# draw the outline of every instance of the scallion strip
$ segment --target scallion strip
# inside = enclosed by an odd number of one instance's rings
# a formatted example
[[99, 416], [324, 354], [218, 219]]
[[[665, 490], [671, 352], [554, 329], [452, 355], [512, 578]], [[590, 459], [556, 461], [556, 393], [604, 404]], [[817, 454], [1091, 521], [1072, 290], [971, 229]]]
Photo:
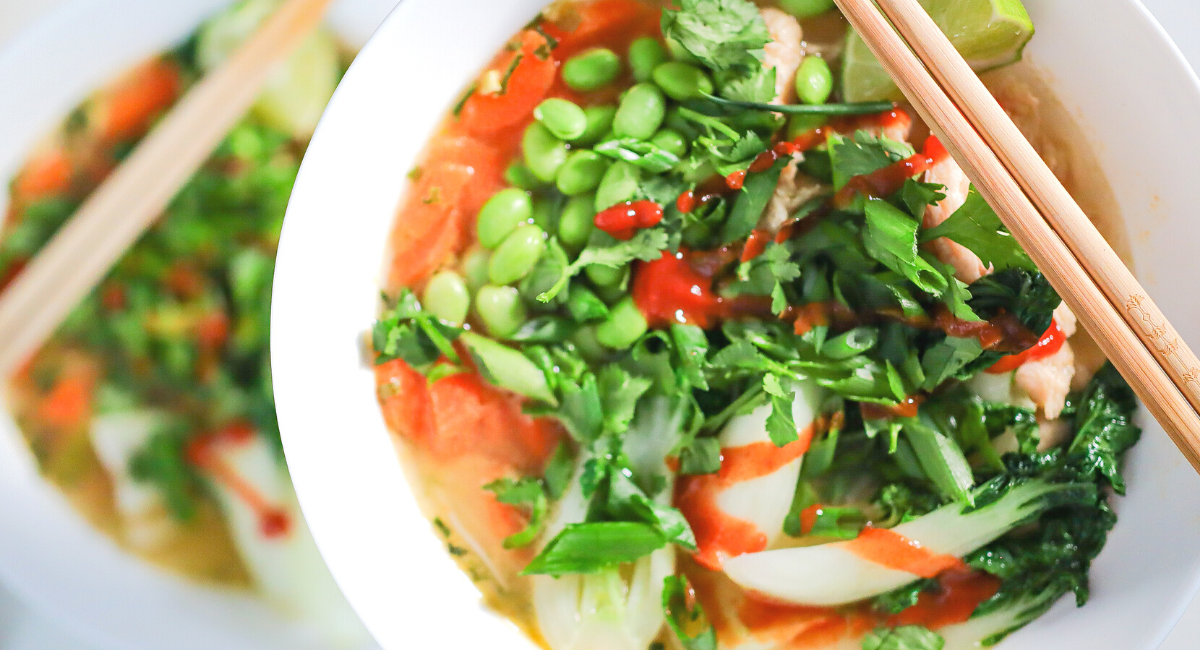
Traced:
[[705, 95], [706, 98], [721, 107], [790, 114], [841, 116], [863, 115], [883, 112], [895, 108], [895, 103], [888, 101], [815, 105], [803, 104], [780, 105], [730, 100], [711, 95]]

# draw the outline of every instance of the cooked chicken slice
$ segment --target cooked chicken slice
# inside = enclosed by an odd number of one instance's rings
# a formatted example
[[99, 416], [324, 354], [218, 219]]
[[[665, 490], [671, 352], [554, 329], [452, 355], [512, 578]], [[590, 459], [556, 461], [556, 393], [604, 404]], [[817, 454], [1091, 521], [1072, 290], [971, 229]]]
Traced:
[[766, 24], [772, 40], [764, 48], [764, 66], [776, 69], [776, 94], [772, 103], [777, 104], [791, 103], [796, 99], [795, 80], [797, 71], [804, 56], [803, 33], [800, 24], [793, 16], [774, 8], [762, 8], [761, 14]]

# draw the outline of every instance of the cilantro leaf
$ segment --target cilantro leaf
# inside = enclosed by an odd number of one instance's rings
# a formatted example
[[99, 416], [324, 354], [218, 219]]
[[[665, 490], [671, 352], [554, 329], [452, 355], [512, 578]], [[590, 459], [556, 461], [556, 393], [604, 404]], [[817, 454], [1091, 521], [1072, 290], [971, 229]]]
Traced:
[[948, 280], [921, 255], [917, 247], [917, 232], [920, 224], [914, 218], [883, 200], [871, 199], [866, 202], [866, 220], [868, 228], [864, 240], [868, 254], [890, 269], [903, 275], [925, 292], [939, 297], [948, 288]]
[[594, 147], [594, 151], [606, 157], [631, 163], [640, 168], [654, 174], [660, 174], [670, 170], [680, 163], [680, 159], [675, 154], [661, 149], [652, 143], [632, 138], [625, 138], [605, 141], [598, 144]]
[[648, 378], [634, 376], [617, 364], [611, 364], [605, 366], [600, 372], [598, 383], [600, 399], [604, 415], [605, 428], [612, 433], [623, 433], [628, 429], [635, 414], [638, 401], [654, 383]]
[[771, 441], [777, 447], [783, 447], [799, 439], [793, 414], [793, 403], [795, 399], [795, 392], [784, 388], [779, 377], [773, 374], [769, 374], [764, 377], [763, 383], [764, 391], [768, 394], [771, 407], [771, 412], [766, 422], [766, 428]]
[[533, 478], [523, 478], [519, 480], [508, 478], [502, 478], [484, 485], [484, 489], [493, 492], [499, 502], [510, 505], [528, 507], [531, 513], [529, 522], [524, 529], [505, 538], [502, 543], [504, 549], [513, 549], [525, 547], [533, 543], [545, 525], [548, 508], [548, 500], [541, 481]]
[[593, 264], [617, 268], [634, 260], [651, 261], [659, 259], [663, 251], [668, 248], [669, 238], [666, 232], [660, 228], [640, 230], [631, 240], [621, 241], [610, 238], [614, 243], [607, 245], [591, 245], [582, 251], [576, 261], [565, 267], [559, 280], [549, 289], [538, 296], [538, 300], [544, 303], [549, 302], [569, 285], [570, 280], [585, 268]]
[[664, 36], [676, 42], [712, 70], [724, 70], [734, 66], [746, 66], [759, 64], [754, 52], [761, 50], [771, 40], [765, 22], [754, 4], [745, 0], [679, 0], [677, 9], [665, 9], [662, 13], [662, 32]]
[[741, 191], [721, 232], [720, 238], [723, 243], [732, 243], [747, 238], [754, 229], [775, 192], [783, 169], [787, 163], [787, 159], [781, 159], [765, 171], [748, 174]]
[[701, 475], [718, 473], [721, 466], [721, 448], [719, 439], [708, 437], [694, 439], [691, 444], [683, 448], [680, 454], [680, 474], [685, 475]]
[[675, 634], [685, 650], [717, 650], [718, 646], [715, 629], [708, 620], [699, 602], [691, 602], [688, 595], [691, 591], [686, 578], [681, 576], [669, 576], [665, 578], [662, 596], [662, 606], [668, 625]]
[[965, 203], [941, 224], [922, 233], [921, 238], [922, 244], [944, 236], [966, 247], [978, 256], [985, 266], [990, 265], [997, 271], [1013, 268], [1036, 271], [1036, 267], [1014, 238], [1003, 225], [995, 212], [972, 185]]

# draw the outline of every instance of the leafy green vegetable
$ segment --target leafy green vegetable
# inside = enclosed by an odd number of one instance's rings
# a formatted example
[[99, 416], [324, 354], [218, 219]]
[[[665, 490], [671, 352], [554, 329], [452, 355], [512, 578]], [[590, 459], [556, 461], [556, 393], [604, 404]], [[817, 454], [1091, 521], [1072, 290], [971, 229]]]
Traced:
[[665, 546], [668, 542], [653, 526], [641, 523], [625, 522], [598, 522], [569, 525], [547, 545], [545, 549], [523, 570], [522, 575], [543, 575], [560, 576], [570, 574], [586, 574], [597, 573], [611, 567], [634, 561]]
[[524, 529], [505, 538], [502, 543], [505, 549], [523, 548], [534, 542], [544, 526], [548, 508], [548, 500], [541, 481], [529, 478], [514, 480], [510, 478], [501, 478], [482, 487], [486, 490], [493, 492], [499, 502], [511, 505], [528, 507], [530, 511], [530, 520]]
[[973, 186], [964, 204], [952, 215], [939, 225], [922, 233], [921, 238], [922, 243], [942, 237], [948, 238], [968, 248], [979, 257], [985, 266], [991, 266], [998, 271], [1013, 268], [1036, 271], [1036, 267], [1013, 237], [1002, 224], [1001, 220]]
[[446, 325], [422, 308], [415, 294], [410, 289], [402, 289], [393, 307], [384, 313], [374, 327], [372, 337], [377, 366], [395, 359], [402, 359], [415, 368], [420, 368], [431, 364], [443, 355], [456, 362], [459, 358], [451, 343], [462, 333], [461, 328]]
[[631, 163], [651, 173], [661, 173], [671, 170], [681, 161], [675, 154], [663, 150], [651, 143], [631, 138], [625, 138], [605, 141], [595, 146], [593, 151], [607, 157]]
[[1102, 474], [1118, 494], [1125, 494], [1125, 483], [1121, 475], [1121, 458], [1124, 452], [1133, 446], [1140, 439], [1141, 429], [1133, 423], [1132, 417], [1137, 408], [1136, 398], [1132, 390], [1111, 364], [1107, 364], [1095, 376], [1083, 394], [1075, 402], [1074, 424], [1077, 433], [1067, 452], [1067, 461], [1087, 475]]
[[766, 26], [756, 6], [745, 0], [679, 0], [678, 9], [669, 8], [662, 11], [662, 32], [665, 37], [676, 42], [707, 66], [715, 70], [725, 70], [735, 66], [761, 66], [753, 53], [760, 50], [771, 40]]
[[685, 650], [717, 650], [717, 641], [715, 629], [709, 622], [701, 605], [689, 598], [690, 588], [686, 578], [681, 576], [670, 576], [665, 579], [662, 600], [663, 611], [668, 625], [675, 634]]
[[902, 424], [903, 430], [912, 446], [925, 473], [946, 496], [963, 503], [972, 504], [974, 500], [971, 491], [974, 481], [973, 473], [962, 451], [954, 441], [934, 428], [920, 418], [905, 418]]
[[863, 638], [862, 650], [942, 650], [945, 644], [944, 639], [938, 634], [923, 626], [914, 625], [891, 628], [882, 628], [869, 633]]
[[668, 234], [660, 229], [642, 229], [629, 241], [619, 241], [602, 234], [612, 243], [590, 245], [582, 251], [576, 260], [563, 268], [561, 276], [552, 287], [538, 296], [538, 300], [544, 303], [549, 302], [569, 285], [570, 280], [588, 266], [597, 265], [618, 268], [634, 260], [653, 261], [660, 258], [663, 250], [668, 249]]
[[890, 269], [903, 275], [925, 292], [940, 296], [948, 287], [947, 279], [919, 253], [917, 245], [917, 232], [921, 223], [884, 200], [872, 199], [867, 201], [865, 208], [868, 230], [864, 239], [867, 253]]
[[172, 516], [180, 521], [191, 521], [196, 514], [198, 477], [193, 468], [186, 460], [186, 439], [177, 427], [163, 430], [153, 435], [141, 449], [130, 460], [129, 473], [135, 480], [153, 484], [159, 489]]
[[682, 449], [680, 456], [680, 474], [685, 475], [695, 475], [714, 474], [720, 471], [721, 463], [721, 451], [720, 442], [715, 438], [697, 438], [690, 444]]

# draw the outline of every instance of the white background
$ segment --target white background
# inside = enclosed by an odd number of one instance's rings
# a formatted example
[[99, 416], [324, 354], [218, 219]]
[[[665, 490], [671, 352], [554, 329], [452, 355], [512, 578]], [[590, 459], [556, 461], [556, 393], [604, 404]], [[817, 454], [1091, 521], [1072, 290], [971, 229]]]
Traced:
[[[0, 586], [0, 650], [95, 650], [91, 644], [60, 631], [18, 601]], [[1193, 66], [1200, 67], [1200, 4], [1192, 0], [1142, 0], [1169, 32]], [[0, 0], [0, 48], [31, 22], [66, 0]], [[1160, 650], [1193, 650], [1200, 646], [1200, 599], [1197, 599]], [[1080, 0], [1081, 11], [1086, 5], [1086, 0]]]

